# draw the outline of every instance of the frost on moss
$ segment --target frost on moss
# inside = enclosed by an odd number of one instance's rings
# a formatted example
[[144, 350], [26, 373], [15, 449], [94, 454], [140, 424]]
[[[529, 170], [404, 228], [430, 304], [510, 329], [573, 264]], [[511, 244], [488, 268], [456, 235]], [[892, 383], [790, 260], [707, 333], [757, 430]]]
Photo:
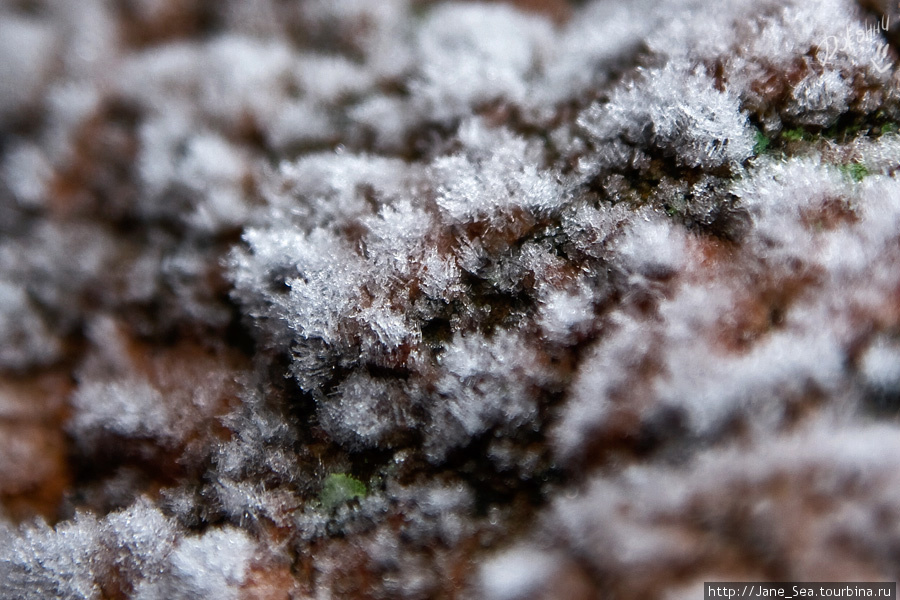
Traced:
[[3, 533], [7, 541], [0, 553], [0, 574], [4, 575], [2, 591], [5, 597], [26, 599], [54, 597], [88, 600], [104, 597], [116, 590], [131, 597], [144, 599], [210, 596], [236, 599], [246, 576], [248, 563], [255, 550], [254, 544], [245, 533], [232, 529], [218, 529], [199, 536], [189, 536], [146, 499], [142, 499], [126, 510], [111, 514], [101, 520], [85, 515], [52, 529], [42, 524], [24, 529], [20, 536], [8, 531]]
[[146, 437], [157, 438], [166, 444], [176, 425], [175, 415], [169, 414], [162, 396], [156, 388], [143, 381], [125, 381], [123, 382], [101, 383], [87, 382], [81, 386], [73, 400], [76, 415], [72, 422], [72, 428], [78, 438], [87, 444], [97, 443], [91, 439], [96, 435], [95, 430], [104, 430], [126, 437]]
[[165, 563], [161, 574], [140, 584], [135, 591], [134, 597], [139, 600], [175, 599], [211, 596], [228, 600], [240, 598], [240, 588], [245, 581], [254, 546], [250, 538], [243, 531], [227, 528], [220, 528], [199, 536], [184, 537], [172, 550]]
[[[672, 18], [669, 23], [649, 35], [648, 43], [654, 51], [674, 59], [694, 57], [715, 71], [722, 86], [740, 98], [743, 105], [764, 127], [767, 133], [777, 131], [783, 124], [827, 127], [848, 110], [864, 113], [872, 112], [889, 97], [882, 92], [868, 93], [869, 84], [881, 89], [890, 76], [890, 61], [881, 59], [879, 49], [884, 43], [884, 33], [876, 30], [876, 17], [862, 13], [856, 3], [846, 0], [829, 0], [822, 3], [812, 4], [794, 1], [730, 2], [724, 10], [695, 13], [685, 18]], [[850, 36], [850, 43], [841, 43]]]
[[[489, 599], [515, 598], [514, 592], [528, 588], [528, 599], [556, 585], [591, 589], [591, 577], [610, 576], [613, 580], [602, 589], [635, 596], [692, 587], [719, 574], [764, 570], [774, 556], [790, 565], [795, 576], [812, 579], [830, 576], [849, 577], [861, 570], [886, 579], [896, 563], [887, 549], [895, 531], [881, 527], [868, 517], [884, 510], [892, 514], [897, 510], [895, 459], [887, 449], [897, 446], [896, 431], [886, 426], [851, 427], [826, 419], [791, 435], [763, 435], [745, 446], [702, 452], [682, 468], [645, 465], [626, 467], [618, 476], [595, 479], [559, 498], [544, 514], [531, 542], [497, 556], [481, 567], [481, 590]], [[757, 549], [742, 559], [737, 571], [730, 561], [734, 552], [746, 553], [750, 547]], [[639, 577], [651, 565], [656, 565], [654, 578]], [[809, 502], [818, 506], [815, 514], [807, 509]], [[686, 568], [693, 575], [686, 581], [683, 576]]]
[[551, 27], [544, 21], [521, 13], [501, 4], [485, 6], [458, 3], [442, 5], [430, 12], [417, 34], [417, 57], [421, 62], [420, 72], [412, 84], [414, 97], [424, 103], [424, 109], [436, 120], [468, 114], [477, 105], [497, 100], [522, 102], [527, 95], [529, 79], [537, 71], [552, 38]]
[[733, 94], [716, 89], [714, 81], [698, 68], [693, 70], [686, 64], [669, 63], [665, 67], [642, 72], [638, 81], [615, 90], [607, 104], [595, 104], [580, 117], [579, 124], [587, 130], [593, 143], [602, 149], [596, 166], [586, 162], [581, 169], [612, 168], [630, 168], [645, 169], [650, 158], [647, 152], [657, 152], [672, 158], [682, 166], [709, 169], [738, 164], [750, 156], [754, 145], [753, 133], [741, 109], [739, 99]]
[[820, 576], [819, 563], [897, 572], [889, 523], [897, 508], [892, 453], [898, 407], [900, 138], [890, 130], [900, 114], [889, 32], [871, 30], [872, 10], [895, 10], [884, 2], [729, 0], [712, 7], [696, 0], [480, 3], [397, 0], [64, 2], [0, 1], [0, 472], [11, 477], [0, 486], [0, 596], [85, 598], [432, 597], [654, 597], [710, 574]]
[[[482, 364], [476, 359], [456, 375], [452, 365], [483, 348], [503, 348], [496, 360], [529, 371], [528, 351], [515, 354], [506, 341], [486, 339], [478, 330], [487, 327], [488, 312], [467, 306], [467, 295], [473, 294], [473, 277], [498, 296], [512, 293], [532, 257], [545, 252], [527, 243], [517, 249], [515, 242], [564, 207], [563, 189], [551, 174], [531, 164], [538, 151], [507, 131], [490, 129], [475, 120], [462, 126], [457, 138], [461, 150], [419, 166], [348, 155], [323, 156], [282, 167], [283, 187], [273, 197], [263, 225], [244, 234], [248, 250], [234, 254], [232, 270], [238, 299], [255, 314], [266, 318], [257, 322], [275, 347], [292, 354], [292, 372], [303, 388], [317, 395], [329, 386], [332, 393], [317, 397], [321, 424], [337, 440], [353, 448], [396, 443], [424, 423], [433, 422], [424, 435], [443, 451], [502, 422], [520, 422], [530, 410], [512, 407], [526, 400], [504, 397], [516, 374], [491, 374], [493, 362]], [[449, 334], [471, 332], [467, 338], [431, 340], [431, 323], [442, 324]], [[485, 228], [506, 230], [505, 237], [493, 242], [477, 233]], [[443, 423], [457, 423], [465, 433], [459, 440], [443, 430]], [[402, 188], [385, 176], [385, 168], [416, 187]], [[456, 407], [449, 412], [431, 400], [437, 393]], [[403, 381], [388, 379], [372, 370], [407, 374]], [[328, 179], [350, 167], [353, 178]], [[320, 179], [301, 178], [300, 173], [319, 173]], [[315, 206], [313, 220], [300, 218]], [[513, 184], [505, 178], [510, 171], [518, 174]], [[479, 382], [498, 379], [497, 385]]]

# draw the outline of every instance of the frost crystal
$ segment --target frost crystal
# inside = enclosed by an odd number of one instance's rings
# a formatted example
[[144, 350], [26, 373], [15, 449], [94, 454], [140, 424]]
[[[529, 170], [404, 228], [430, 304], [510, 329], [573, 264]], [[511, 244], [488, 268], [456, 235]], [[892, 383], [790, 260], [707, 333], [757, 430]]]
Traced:
[[645, 71], [640, 80], [614, 92], [608, 104], [595, 104], [578, 121], [589, 133], [595, 146], [616, 148], [616, 155], [599, 157], [601, 167], [618, 168], [640, 165], [646, 158], [625, 147], [652, 149], [674, 159], [679, 165], [708, 169], [740, 163], [752, 154], [753, 138], [746, 117], [741, 114], [739, 99], [733, 95], [716, 89], [713, 80], [700, 70], [690, 70], [687, 65], [669, 63], [664, 68]]
[[100, 427], [106, 427], [127, 437], [135, 437], [143, 435], [165, 435], [173, 424], [169, 416], [165, 414], [160, 393], [154, 388], [143, 382], [130, 384], [84, 385], [79, 388], [78, 395], [73, 399], [78, 415], [74, 421], [73, 426], [80, 431], [80, 436], [86, 436], [88, 430]]
[[477, 105], [498, 100], [521, 102], [526, 95], [529, 76], [537, 69], [546, 46], [550, 44], [551, 30], [546, 22], [522, 14], [504, 5], [482, 6], [459, 4], [447, 4], [432, 10], [417, 34], [418, 57], [422, 65], [417, 79], [412, 80], [414, 98], [421, 99], [434, 118], [441, 120], [467, 114]]
[[157, 580], [142, 583], [137, 589], [134, 598], [141, 600], [152, 600], [166, 598], [218, 597], [228, 600], [239, 598], [238, 587], [245, 582], [248, 562], [253, 550], [252, 541], [242, 532], [231, 529], [218, 529], [197, 537], [188, 537], [181, 540], [168, 558], [164, 573]]

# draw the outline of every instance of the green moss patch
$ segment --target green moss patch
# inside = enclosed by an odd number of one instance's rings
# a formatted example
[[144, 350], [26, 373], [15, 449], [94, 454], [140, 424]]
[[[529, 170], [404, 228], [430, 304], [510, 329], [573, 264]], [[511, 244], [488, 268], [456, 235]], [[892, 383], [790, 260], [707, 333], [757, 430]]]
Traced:
[[367, 489], [364, 483], [349, 475], [341, 473], [330, 474], [325, 480], [319, 498], [321, 506], [327, 510], [331, 510], [355, 498], [361, 498], [367, 496]]

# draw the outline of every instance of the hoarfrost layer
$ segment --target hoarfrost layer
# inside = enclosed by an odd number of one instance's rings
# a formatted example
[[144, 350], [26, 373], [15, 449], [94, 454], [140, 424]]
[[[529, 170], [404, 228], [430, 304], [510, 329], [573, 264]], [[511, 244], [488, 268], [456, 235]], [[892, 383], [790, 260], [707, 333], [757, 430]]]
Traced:
[[502, 598], [688, 595], [703, 579], [881, 579], [897, 573], [897, 413], [900, 408], [900, 208], [896, 9], [885, 2], [728, 1], [463, 3], [345, 0], [304, 2], [0, 1], [0, 598], [488, 597]]

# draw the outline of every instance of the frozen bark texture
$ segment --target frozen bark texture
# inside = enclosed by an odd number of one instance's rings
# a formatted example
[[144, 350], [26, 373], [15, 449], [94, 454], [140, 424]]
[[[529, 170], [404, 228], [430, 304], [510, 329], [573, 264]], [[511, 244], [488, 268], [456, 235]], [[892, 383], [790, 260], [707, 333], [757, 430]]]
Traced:
[[890, 3], [844, 0], [695, 2], [521, 0], [513, 2], [197, 0], [0, 0], [0, 598], [135, 599], [220, 598], [487, 598], [491, 600], [694, 597], [705, 579], [893, 579], [900, 570], [900, 427], [900, 104], [895, 67], [900, 16]]

